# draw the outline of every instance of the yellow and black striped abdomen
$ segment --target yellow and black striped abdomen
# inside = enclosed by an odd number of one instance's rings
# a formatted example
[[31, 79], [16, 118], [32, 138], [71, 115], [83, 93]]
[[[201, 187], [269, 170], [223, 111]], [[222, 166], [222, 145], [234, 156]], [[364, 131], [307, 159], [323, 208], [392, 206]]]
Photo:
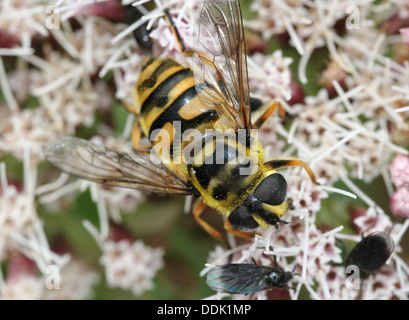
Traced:
[[216, 110], [205, 107], [200, 100], [199, 95], [201, 94], [196, 89], [192, 71], [171, 59], [162, 59], [148, 58], [143, 61], [142, 72], [136, 87], [136, 95], [138, 111], [140, 115], [140, 122], [145, 135], [149, 137], [151, 142], [154, 144], [157, 136], [164, 133], [162, 130], [166, 131], [170, 138], [169, 153], [171, 159], [173, 154], [172, 148], [175, 137], [180, 137], [187, 129], [196, 129], [213, 128], [215, 122], [218, 118], [218, 114]]

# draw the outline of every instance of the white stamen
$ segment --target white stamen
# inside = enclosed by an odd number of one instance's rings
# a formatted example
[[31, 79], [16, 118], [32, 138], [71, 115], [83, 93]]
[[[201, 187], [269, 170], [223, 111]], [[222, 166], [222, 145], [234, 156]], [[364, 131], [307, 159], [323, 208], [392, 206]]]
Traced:
[[347, 177], [345, 175], [341, 175], [341, 179], [348, 187], [370, 207], [378, 208], [376, 209], [380, 211], [380, 212], [384, 213], [382, 209], [371, 199], [361, 190]]
[[93, 60], [93, 43], [92, 45], [93, 37], [92, 39], [94, 22], [93, 17], [90, 17], [90, 18], [86, 20], [84, 27], [84, 49], [83, 51], [84, 55], [84, 59], [85, 69], [90, 73], [94, 69]]
[[69, 175], [65, 173], [61, 173], [58, 179], [52, 182], [41, 186], [37, 188], [36, 193], [36, 195], [39, 195], [50, 192], [50, 191], [54, 191], [62, 187], [67, 181], [69, 177]]
[[131, 41], [126, 41], [114, 51], [114, 53], [108, 60], [100, 71], [99, 73], [99, 77], [104, 77], [107, 73], [109, 70], [113, 69], [113, 66], [112, 66], [124, 53], [131, 45]]
[[15, 99], [9, 84], [6, 73], [4, 67], [3, 60], [0, 55], [0, 86], [7, 104], [10, 109], [10, 111], [14, 112], [18, 110], [19, 108], [17, 101]]
[[295, 119], [292, 124], [289, 131], [287, 139], [287, 143], [290, 144], [292, 143], [295, 133], [298, 127], [299, 122]]
[[298, 77], [302, 84], [307, 84], [308, 82], [308, 80], [306, 76], [306, 67], [310, 57], [313, 50], [313, 49], [309, 43], [307, 43], [306, 48], [304, 55], [301, 56], [298, 67]]
[[409, 105], [407, 106], [396, 109], [395, 110], [396, 113], [400, 113], [409, 111]]
[[339, 81], [333, 80], [332, 83], [335, 89], [339, 96], [342, 100], [345, 106], [349, 112], [354, 112], [354, 109], [351, 103], [347, 97], [346, 96], [344, 91], [338, 82]]
[[51, 91], [55, 90], [60, 87], [66, 85], [68, 82], [81, 75], [83, 71], [82, 66], [78, 66], [72, 70], [59, 78], [41, 87], [37, 88], [33, 90], [33, 94], [36, 96], [40, 96]]
[[[61, 198], [67, 194], [78, 191], [79, 187], [82, 185], [82, 181], [78, 180], [74, 182], [66, 185], [62, 187], [55, 189], [55, 191], [48, 194], [44, 194], [39, 197], [39, 203], [51, 203]], [[67, 178], [68, 180], [68, 176], [67, 174]]]
[[98, 211], [100, 223], [100, 237], [103, 239], [107, 239], [107, 238], [109, 234], [109, 222], [107, 209], [106, 204], [104, 199], [101, 195], [98, 199], [97, 204]]
[[286, 15], [282, 18], [286, 28], [289, 34], [298, 53], [302, 56], [306, 53], [305, 52], [304, 45], [302, 41], [298, 36], [297, 32], [295, 31], [293, 26]]
[[304, 284], [306, 288], [310, 294], [311, 298], [315, 300], [321, 300], [320, 296], [316, 293], [308, 283], [304, 283]]
[[112, 44], [115, 44], [130, 34], [139, 27], [143, 25], [148, 20], [148, 16], [146, 15], [147, 16], [143, 16], [138, 20], [137, 20], [115, 36], [111, 41]]
[[0, 56], [15, 56], [30, 55], [34, 54], [34, 49], [32, 48], [0, 48]]
[[321, 185], [320, 185], [316, 187], [318, 190], [324, 190], [326, 191], [338, 193], [349, 197], [355, 199], [358, 197], [356, 195], [352, 193], [338, 188]]
[[79, 58], [80, 56], [79, 52], [78, 51], [75, 47], [72, 42], [68, 40], [65, 34], [59, 29], [52, 29], [50, 30], [54, 37], [67, 53], [71, 55], [72, 58]]
[[389, 170], [385, 167], [381, 167], [383, 168], [380, 168], [381, 173], [387, 190], [389, 198], [393, 195], [394, 191], [394, 189], [393, 184], [391, 179]]
[[135, 115], [133, 113], [129, 113], [129, 114], [126, 121], [124, 129], [122, 135], [122, 137], [127, 138], [131, 135], [132, 128], [135, 121]]
[[6, 189], [6, 188], [8, 185], [8, 183], [6, 173], [6, 166], [4, 162], [1, 162], [0, 165], [0, 178], [1, 186], [4, 193]]
[[99, 232], [93, 224], [88, 220], [84, 220], [82, 223], [84, 227], [93, 237], [100, 248], [102, 251], [103, 249], [103, 240]]
[[409, 219], [406, 219], [402, 226], [399, 230], [399, 233], [395, 236], [394, 237], [394, 241], [396, 245], [400, 243], [403, 236], [406, 232], [409, 227]]
[[357, 129], [339, 141], [331, 147], [326, 150], [318, 156], [314, 158], [314, 159], [310, 164], [311, 167], [313, 167], [315, 163], [316, 163], [325, 157], [330, 154], [335, 150], [356, 136], [361, 132], [361, 129]]
[[309, 250], [309, 245], [310, 247], [309, 240], [309, 217], [310, 216], [306, 215], [304, 221], [304, 237], [303, 242], [304, 240], [303, 249], [303, 254], [302, 267], [302, 271], [301, 278], [306, 281], [307, 271], [308, 256]]
[[320, 286], [324, 294], [324, 296], [326, 300], [330, 300], [331, 298], [330, 290], [329, 290], [327, 281], [326, 280], [326, 275], [322, 269], [318, 271], [318, 279], [321, 285], [322, 286]]

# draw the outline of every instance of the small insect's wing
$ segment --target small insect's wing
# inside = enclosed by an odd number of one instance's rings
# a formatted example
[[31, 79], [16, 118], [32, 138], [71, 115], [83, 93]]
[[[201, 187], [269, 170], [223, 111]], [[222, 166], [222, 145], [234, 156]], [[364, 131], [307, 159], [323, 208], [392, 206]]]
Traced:
[[193, 67], [197, 91], [202, 93], [199, 96], [203, 103], [216, 109], [220, 115], [229, 120], [232, 128], [250, 130], [250, 100], [247, 69], [246, 51], [241, 11], [238, 0], [202, 0], [198, 10], [195, 29], [195, 51]]
[[149, 155], [141, 154], [137, 153], [133, 154], [121, 153], [95, 144], [89, 141], [72, 137], [63, 137], [63, 138], [46, 143], [43, 149], [46, 159], [53, 165], [64, 172], [91, 181], [101, 183], [106, 185], [130, 188], [146, 191], [173, 194], [191, 194], [191, 191], [183, 179], [171, 171], [161, 163], [157, 164], [152, 162]]
[[215, 291], [233, 294], [250, 294], [270, 288], [266, 280], [271, 271], [270, 267], [263, 266], [252, 264], [227, 264], [212, 268], [207, 274], [207, 284]]

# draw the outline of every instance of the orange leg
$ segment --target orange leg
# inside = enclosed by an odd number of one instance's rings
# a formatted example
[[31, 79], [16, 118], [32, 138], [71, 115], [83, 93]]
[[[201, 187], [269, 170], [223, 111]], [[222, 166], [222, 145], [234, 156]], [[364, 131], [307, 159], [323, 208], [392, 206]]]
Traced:
[[319, 185], [319, 184], [316, 179], [315, 175], [311, 168], [304, 162], [302, 160], [296, 159], [275, 159], [264, 163], [264, 166], [268, 167], [270, 169], [280, 169], [295, 166], [302, 166], [307, 172], [311, 180], [314, 184]]
[[137, 111], [136, 107], [123, 100], [121, 100], [122, 103], [125, 108], [130, 112], [136, 114], [134, 115], [138, 115], [138, 111]]
[[142, 132], [138, 118], [139, 118], [138, 112], [134, 106], [124, 101], [122, 101], [122, 103], [126, 109], [130, 112], [135, 114], [137, 118], [134, 122], [132, 127], [131, 134], [131, 138], [133, 147], [136, 152], [143, 153], [150, 153], [152, 149], [152, 145], [139, 145], [142, 133]]
[[285, 115], [285, 111], [280, 102], [275, 101], [270, 104], [270, 105], [262, 115], [256, 120], [252, 126], [253, 129], [260, 129], [268, 118], [278, 109], [279, 115], [282, 119]]
[[131, 132], [131, 138], [133, 147], [136, 152], [146, 154], [151, 152], [152, 150], [152, 146], [150, 145], [139, 145], [141, 136], [141, 130], [140, 125], [138, 120], [136, 120], [133, 125]]
[[225, 237], [219, 232], [202, 219], [200, 217], [207, 205], [205, 204], [201, 198], [200, 198], [194, 203], [193, 210], [193, 215], [195, 219], [203, 229], [213, 237], [219, 240], [226, 241]]
[[131, 132], [131, 136], [133, 147], [136, 151], [138, 149], [141, 136], [141, 129], [139, 124], [137, 120], [133, 124]]

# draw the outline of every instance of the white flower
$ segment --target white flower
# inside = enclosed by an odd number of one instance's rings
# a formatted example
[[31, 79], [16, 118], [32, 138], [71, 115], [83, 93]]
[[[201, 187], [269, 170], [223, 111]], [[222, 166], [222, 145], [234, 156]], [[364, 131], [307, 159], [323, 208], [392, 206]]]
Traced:
[[273, 54], [266, 56], [260, 53], [256, 53], [249, 58], [249, 86], [252, 94], [263, 97], [268, 103], [273, 99], [277, 100], [281, 98], [288, 101], [291, 97], [291, 90], [290, 86], [291, 80], [291, 74], [288, 66], [292, 63], [292, 58], [283, 57], [281, 50], [277, 50]]
[[142, 295], [145, 291], [152, 290], [154, 286], [152, 281], [158, 270], [163, 267], [163, 250], [160, 248], [153, 249], [143, 244], [143, 241], [136, 241], [132, 243], [126, 240], [122, 240], [118, 242], [107, 240], [103, 246], [103, 254], [101, 257], [101, 263], [105, 268], [107, 282], [109, 286], [132, 290], [136, 296]]
[[37, 300], [41, 299], [44, 292], [44, 283], [41, 278], [34, 275], [24, 274], [18, 277], [17, 277], [11, 282], [7, 283], [1, 288], [0, 295], [0, 300]]
[[[83, 262], [77, 259], [73, 259], [60, 270], [58, 288], [48, 288], [44, 285], [44, 299], [49, 300], [82, 300], [91, 298], [93, 294], [93, 290], [92, 286], [98, 282], [99, 276], [96, 271], [91, 269]], [[47, 276], [51, 276], [46, 274], [43, 279], [43, 283], [47, 280]]]

